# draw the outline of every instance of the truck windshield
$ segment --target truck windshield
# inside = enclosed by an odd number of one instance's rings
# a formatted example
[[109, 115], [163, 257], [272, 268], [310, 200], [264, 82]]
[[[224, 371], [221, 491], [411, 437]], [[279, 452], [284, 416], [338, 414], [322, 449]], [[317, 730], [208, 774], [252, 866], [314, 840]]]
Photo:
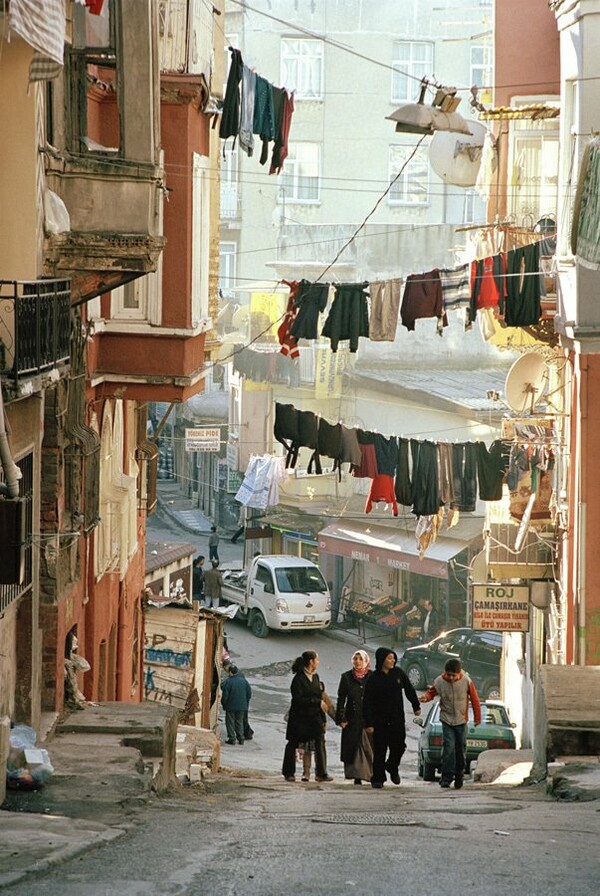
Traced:
[[327, 590], [327, 586], [320, 572], [317, 568], [309, 567], [289, 567], [275, 569], [275, 573], [278, 589], [282, 593], [291, 593], [295, 592], [308, 593], [316, 592], [325, 593]]

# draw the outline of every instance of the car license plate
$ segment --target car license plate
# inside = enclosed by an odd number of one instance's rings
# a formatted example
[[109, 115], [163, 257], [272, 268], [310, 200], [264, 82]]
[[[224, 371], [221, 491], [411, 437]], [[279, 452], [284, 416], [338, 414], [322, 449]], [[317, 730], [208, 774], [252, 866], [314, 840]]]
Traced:
[[487, 745], [487, 741], [478, 739], [467, 739], [467, 748], [485, 748]]
[[304, 622], [307, 623], [312, 623], [316, 620], [315, 619], [314, 615], [305, 615], [304, 618]]

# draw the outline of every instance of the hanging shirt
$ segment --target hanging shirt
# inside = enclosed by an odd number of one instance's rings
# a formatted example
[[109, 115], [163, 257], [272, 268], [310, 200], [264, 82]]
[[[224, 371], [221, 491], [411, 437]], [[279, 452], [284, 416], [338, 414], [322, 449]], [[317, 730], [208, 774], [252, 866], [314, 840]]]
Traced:
[[239, 139], [239, 145], [242, 150], [246, 152], [249, 157], [253, 156], [254, 144], [253, 126], [254, 116], [256, 81], [256, 74], [245, 64], [243, 64], [241, 105]]
[[263, 166], [266, 162], [268, 155], [268, 142], [275, 139], [275, 116], [272, 84], [258, 74], [256, 80], [253, 132], [261, 137], [262, 143], [262, 149], [259, 161]]
[[331, 309], [322, 330], [322, 335], [331, 339], [331, 351], [336, 353], [339, 341], [348, 339], [350, 352], [355, 353], [358, 348], [358, 341], [361, 336], [365, 337], [369, 335], [369, 322], [367, 296], [365, 290], [368, 286], [368, 282], [352, 283], [338, 284], [334, 286], [335, 294]]
[[292, 118], [294, 110], [294, 101], [293, 94], [282, 88], [273, 87], [273, 91], [276, 123], [275, 128], [275, 138], [273, 147], [269, 174], [278, 174], [282, 171], [284, 162], [288, 154], [288, 144]]
[[318, 326], [319, 314], [326, 309], [329, 290], [329, 283], [312, 283], [306, 280], [301, 280], [297, 292], [296, 301], [298, 308], [296, 317], [290, 328], [291, 335], [298, 339], [302, 338], [314, 340], [318, 339]]
[[290, 287], [290, 291], [287, 305], [283, 320], [278, 329], [277, 333], [279, 342], [281, 345], [281, 353], [294, 359], [299, 357], [298, 339], [292, 335], [291, 329], [298, 312], [298, 306], [296, 301], [299, 285], [297, 281], [285, 281], [284, 279], [283, 283]]
[[374, 503], [384, 502], [392, 507], [393, 515], [398, 517], [398, 509], [394, 491], [394, 482], [393, 477], [385, 474], [378, 474], [372, 481], [365, 507], [365, 513], [370, 513]]
[[465, 264], [455, 269], [440, 269], [439, 273], [441, 284], [444, 313], [470, 307], [471, 293], [470, 272], [469, 265]]
[[401, 308], [401, 322], [410, 331], [415, 330], [415, 320], [434, 317], [438, 319], [438, 333], [441, 333], [442, 326], [447, 327], [447, 319], [443, 306], [441, 283], [438, 269], [421, 274], [409, 276], [406, 281]]
[[243, 61], [241, 51], [230, 46], [231, 60], [225, 95], [219, 130], [219, 137], [224, 140], [231, 136], [237, 137], [240, 126], [240, 84], [243, 72]]
[[502, 499], [502, 488], [508, 468], [510, 456], [511, 441], [495, 440], [488, 449], [484, 443], [480, 441], [476, 443], [477, 449], [477, 468], [480, 499], [487, 501], [497, 501]]
[[489, 307], [498, 308], [500, 313], [504, 313], [504, 302], [506, 295], [506, 257], [501, 253], [471, 263], [471, 321], [475, 320], [478, 309]]

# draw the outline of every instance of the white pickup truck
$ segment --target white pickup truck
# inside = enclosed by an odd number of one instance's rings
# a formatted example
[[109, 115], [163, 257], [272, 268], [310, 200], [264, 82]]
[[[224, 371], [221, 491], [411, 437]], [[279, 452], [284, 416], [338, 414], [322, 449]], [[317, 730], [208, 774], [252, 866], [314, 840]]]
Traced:
[[248, 570], [223, 570], [222, 603], [239, 604], [239, 614], [247, 618], [248, 625], [257, 637], [266, 637], [270, 629], [286, 631], [326, 628], [331, 622], [331, 599], [328, 587], [318, 567], [310, 561], [285, 555], [260, 555], [253, 560]]

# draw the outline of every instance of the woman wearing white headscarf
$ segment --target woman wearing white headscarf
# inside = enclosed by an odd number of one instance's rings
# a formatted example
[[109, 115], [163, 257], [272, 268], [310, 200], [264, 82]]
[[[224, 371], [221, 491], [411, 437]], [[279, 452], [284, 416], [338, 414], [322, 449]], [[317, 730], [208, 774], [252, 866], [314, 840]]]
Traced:
[[373, 754], [371, 737], [365, 731], [363, 726], [362, 705], [365, 685], [371, 674], [369, 656], [364, 650], [357, 650], [352, 657], [352, 668], [341, 675], [338, 691], [336, 713], [336, 723], [342, 728], [341, 743], [341, 759], [344, 764], [345, 778], [354, 780], [354, 784], [361, 785], [363, 780], [370, 781], [372, 774], [372, 760]]

